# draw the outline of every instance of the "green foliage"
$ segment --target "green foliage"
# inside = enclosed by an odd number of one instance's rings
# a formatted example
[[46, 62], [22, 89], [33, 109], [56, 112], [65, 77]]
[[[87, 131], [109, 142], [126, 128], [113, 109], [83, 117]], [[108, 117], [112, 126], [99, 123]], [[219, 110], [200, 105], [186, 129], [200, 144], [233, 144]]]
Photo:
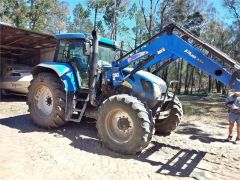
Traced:
[[240, 0], [223, 0], [223, 5], [227, 7], [229, 11], [232, 15], [234, 19], [235, 26], [237, 26], [237, 28], [240, 28]]
[[88, 33], [92, 31], [93, 29], [93, 24], [89, 18], [90, 16], [90, 11], [88, 9], [84, 8], [82, 4], [80, 3], [78, 4], [77, 4], [73, 11], [73, 22], [70, 22], [67, 28], [68, 32], [75, 32]]
[[233, 58], [234, 58], [240, 62], [240, 27], [240, 0], [223, 0], [223, 5], [228, 9], [230, 14], [233, 21], [232, 25], [229, 28], [231, 32], [232, 45], [231, 52], [230, 52]]
[[24, 27], [28, 24], [26, 23], [27, 19], [27, 7], [26, 5], [27, 1], [25, 0], [2, 0], [1, 3], [1, 9], [0, 20], [8, 23], [13, 24], [18, 27]]
[[[102, 18], [104, 11], [108, 5], [109, 1], [110, 0], [88, 0], [88, 7], [91, 13], [94, 14], [92, 22], [94, 22], [93, 25], [95, 25], [97, 30], [100, 35], [105, 36], [105, 30], [103, 20]], [[100, 20], [97, 20], [98, 19]]]
[[109, 0], [104, 13], [103, 18], [106, 25], [110, 31], [109, 34], [112, 39], [116, 40], [117, 38], [117, 34], [122, 32], [122, 31], [126, 33], [126, 32], [128, 29], [124, 22], [124, 18], [126, 18], [128, 14], [127, 13], [127, 4], [128, 4], [126, 0]]
[[67, 18], [68, 10], [68, 4], [57, 0], [3, 0], [0, 5], [1, 13], [0, 15], [1, 21], [14, 25], [18, 27], [28, 28], [32, 30], [45, 32], [54, 33], [62, 31], [65, 29], [65, 22]]

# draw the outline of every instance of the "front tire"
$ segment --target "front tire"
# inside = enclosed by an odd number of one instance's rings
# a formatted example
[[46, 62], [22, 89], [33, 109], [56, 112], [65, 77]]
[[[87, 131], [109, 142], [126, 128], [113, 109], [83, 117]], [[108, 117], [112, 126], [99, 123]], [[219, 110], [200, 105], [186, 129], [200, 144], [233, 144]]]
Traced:
[[29, 90], [27, 104], [28, 104], [31, 117], [32, 118], [34, 123], [41, 127], [46, 128], [56, 128], [61, 126], [65, 124], [66, 123], [65, 118], [65, 95], [64, 86], [60, 79], [54, 74], [50, 73], [40, 73], [37, 75], [33, 77], [35, 78], [31, 81], [31, 85], [29, 86]]
[[151, 140], [154, 129], [154, 123], [150, 120], [148, 111], [146, 109], [143, 103], [136, 98], [125, 94], [115, 95], [109, 98], [103, 102], [99, 109], [98, 117], [97, 122], [97, 127], [99, 135], [105, 146], [119, 153], [126, 154], [135, 154], [143, 149], [148, 145]]
[[[177, 128], [181, 121], [183, 114], [183, 110], [182, 105], [179, 99], [175, 96], [174, 101], [172, 102], [167, 102], [162, 106], [166, 108], [168, 108], [164, 110], [172, 109], [168, 117], [164, 119], [160, 120], [158, 120], [156, 119], [155, 129], [156, 127], [156, 134], [167, 135], [168, 135]], [[173, 94], [172, 93], [168, 93], [168, 98], [172, 98], [173, 96]]]

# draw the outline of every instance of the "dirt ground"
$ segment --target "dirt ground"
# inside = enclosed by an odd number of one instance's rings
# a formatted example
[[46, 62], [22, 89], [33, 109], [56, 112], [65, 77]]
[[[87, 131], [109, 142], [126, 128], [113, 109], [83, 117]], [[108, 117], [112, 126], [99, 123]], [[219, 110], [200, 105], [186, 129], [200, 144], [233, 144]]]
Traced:
[[181, 178], [188, 179], [240, 179], [240, 145], [233, 142], [224, 142], [227, 132], [227, 113], [223, 106], [223, 98], [217, 97], [187, 97], [183, 96], [181, 98], [184, 105], [185, 115], [181, 124], [177, 131], [166, 137], [154, 136], [151, 144], [140, 155], [130, 156], [126, 156], [115, 153], [103, 147], [97, 137], [97, 132], [93, 121], [86, 120], [79, 123], [69, 123], [62, 128], [55, 130], [46, 130], [36, 127], [32, 122], [28, 112], [24, 99], [4, 99], [0, 104], [0, 180], [11, 179], [90, 179], [132, 179], [177, 179]]

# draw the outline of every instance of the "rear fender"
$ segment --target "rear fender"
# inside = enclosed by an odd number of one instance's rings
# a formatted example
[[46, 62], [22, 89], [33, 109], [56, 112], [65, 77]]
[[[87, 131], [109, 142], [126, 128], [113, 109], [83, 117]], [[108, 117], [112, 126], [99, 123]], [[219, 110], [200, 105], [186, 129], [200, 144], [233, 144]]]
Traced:
[[74, 70], [70, 65], [66, 63], [50, 62], [44, 62], [39, 64], [33, 68], [32, 73], [34, 75], [36, 75], [42, 72], [54, 72], [62, 81], [64, 84], [66, 93], [67, 92], [74, 92], [78, 91], [79, 86], [75, 75]]

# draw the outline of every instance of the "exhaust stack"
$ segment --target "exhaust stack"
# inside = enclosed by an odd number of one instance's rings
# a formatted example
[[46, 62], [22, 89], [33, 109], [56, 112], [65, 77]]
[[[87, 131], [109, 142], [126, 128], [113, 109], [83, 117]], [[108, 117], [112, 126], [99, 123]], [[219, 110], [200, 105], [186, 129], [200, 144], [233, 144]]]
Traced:
[[97, 72], [98, 53], [98, 38], [97, 31], [95, 30], [92, 31], [93, 42], [93, 46], [92, 57], [90, 62], [90, 66], [89, 89], [89, 98], [91, 105], [96, 107], [97, 106], [96, 97], [96, 88]]

